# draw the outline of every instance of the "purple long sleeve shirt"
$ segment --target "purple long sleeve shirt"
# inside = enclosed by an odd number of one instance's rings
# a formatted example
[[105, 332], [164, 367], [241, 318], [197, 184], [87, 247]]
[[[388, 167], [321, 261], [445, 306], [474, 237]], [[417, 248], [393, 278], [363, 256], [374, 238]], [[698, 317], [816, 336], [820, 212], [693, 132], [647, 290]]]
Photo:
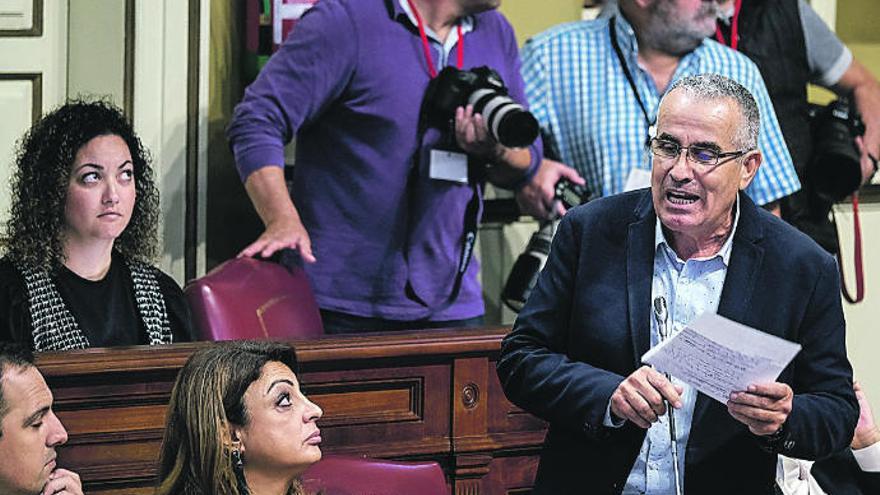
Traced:
[[[429, 78], [419, 33], [396, 0], [322, 0], [301, 19], [293, 33], [270, 60], [236, 109], [227, 132], [242, 180], [259, 168], [284, 164], [283, 145], [296, 135], [297, 141], [292, 197], [311, 239], [317, 262], [306, 267], [321, 308], [357, 315], [397, 320], [447, 320], [477, 317], [484, 312], [476, 259], [469, 264], [459, 295], [451, 306], [445, 303], [451, 293], [464, 233], [465, 209], [474, 192], [471, 186], [428, 178], [427, 154], [441, 138], [438, 132], [430, 129], [418, 143], [418, 113]], [[472, 16], [473, 30], [464, 35], [464, 69], [487, 65], [500, 73], [515, 100], [525, 103], [517, 44], [512, 28], [499, 12], [489, 11]], [[532, 169], [536, 168], [542, 152], [537, 142], [531, 146]], [[443, 61], [440, 45], [431, 43], [433, 60]], [[412, 174], [415, 153], [420, 153], [418, 174]], [[407, 296], [407, 281], [418, 298]]]

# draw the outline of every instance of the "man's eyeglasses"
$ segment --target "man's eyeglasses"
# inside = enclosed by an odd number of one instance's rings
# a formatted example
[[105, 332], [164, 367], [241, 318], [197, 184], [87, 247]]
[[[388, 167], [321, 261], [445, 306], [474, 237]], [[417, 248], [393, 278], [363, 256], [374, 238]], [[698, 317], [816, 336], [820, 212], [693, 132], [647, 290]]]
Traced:
[[675, 159], [677, 160], [683, 150], [687, 151], [687, 159], [692, 162], [707, 167], [714, 167], [735, 159], [746, 154], [752, 150], [744, 150], [728, 152], [720, 152], [710, 147], [695, 145], [685, 147], [676, 142], [654, 137], [649, 142], [649, 147], [653, 155], [662, 159]]

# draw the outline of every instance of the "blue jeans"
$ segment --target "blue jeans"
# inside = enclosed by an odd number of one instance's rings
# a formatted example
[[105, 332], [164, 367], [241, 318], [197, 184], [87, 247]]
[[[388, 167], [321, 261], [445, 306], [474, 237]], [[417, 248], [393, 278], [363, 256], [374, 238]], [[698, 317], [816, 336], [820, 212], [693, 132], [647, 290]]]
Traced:
[[465, 319], [440, 321], [418, 320], [403, 321], [397, 320], [389, 320], [373, 317], [366, 317], [322, 309], [320, 311], [325, 333], [330, 334], [359, 333], [421, 329], [474, 327], [484, 325], [484, 319], [482, 315], [477, 317]]

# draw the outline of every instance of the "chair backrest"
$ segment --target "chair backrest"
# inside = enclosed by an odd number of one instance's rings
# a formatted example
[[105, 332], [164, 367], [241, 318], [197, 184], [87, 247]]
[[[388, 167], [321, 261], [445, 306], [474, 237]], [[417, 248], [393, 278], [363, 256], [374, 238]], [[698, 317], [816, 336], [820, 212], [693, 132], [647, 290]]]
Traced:
[[302, 479], [307, 491], [314, 493], [319, 491], [323, 495], [401, 495], [405, 494], [424, 495], [450, 495], [444, 473], [437, 462], [403, 462], [344, 456], [325, 456], [322, 460], [312, 466], [303, 474]]
[[239, 258], [224, 262], [204, 276], [189, 283], [184, 290], [191, 309], [194, 327], [198, 338], [202, 340], [220, 340], [305, 338], [323, 335], [323, 329], [318, 308], [306, 274], [300, 267], [286, 267], [277, 263], [249, 258]]

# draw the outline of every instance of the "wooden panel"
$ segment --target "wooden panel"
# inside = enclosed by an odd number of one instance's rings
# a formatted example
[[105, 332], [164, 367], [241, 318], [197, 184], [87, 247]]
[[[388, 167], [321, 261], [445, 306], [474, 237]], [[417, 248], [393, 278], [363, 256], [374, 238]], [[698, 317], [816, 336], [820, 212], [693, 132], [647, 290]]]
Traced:
[[485, 436], [487, 425], [487, 419], [488, 403], [486, 399], [489, 377], [488, 363], [486, 358], [479, 358], [457, 359], [454, 364], [454, 376], [453, 399], [456, 421], [453, 427], [453, 434], [456, 439], [481, 438]]
[[490, 464], [484, 485], [488, 488], [483, 493], [487, 495], [524, 495], [530, 493], [537, 468], [539, 452], [536, 448], [519, 452], [515, 455], [505, 455], [494, 458]]
[[414, 421], [422, 419], [422, 407], [424, 388], [424, 381], [419, 377], [412, 377], [408, 379], [398, 379], [376, 380], [349, 383], [313, 384], [307, 385], [306, 392], [313, 401], [329, 412], [322, 419], [322, 425], [326, 427], [341, 424], [355, 425], [389, 422]]
[[[400, 457], [449, 451], [449, 427], [451, 420], [448, 402], [450, 385], [448, 364], [430, 365], [313, 372], [303, 371], [301, 379], [304, 385], [304, 392], [324, 410], [325, 414], [320, 423], [324, 442], [322, 448], [328, 452], [385, 457]], [[303, 369], [309, 369], [304, 362]]]
[[158, 405], [126, 407], [118, 407], [101, 411], [100, 422], [95, 421], [96, 410], [90, 410], [58, 411], [58, 418], [70, 429], [77, 432], [77, 436], [71, 436], [69, 440], [71, 444], [83, 442], [87, 439], [92, 439], [108, 432], [125, 437], [139, 431], [160, 429], [164, 428], [166, 404]]
[[[489, 400], [494, 406], [489, 410], [488, 427], [489, 434], [499, 442], [509, 446], [524, 445], [535, 445], [541, 443], [547, 426], [545, 422], [534, 416], [524, 411], [507, 400], [497, 375], [493, 373], [489, 382], [488, 390]], [[496, 368], [494, 358], [491, 362], [492, 369]]]
[[[300, 363], [299, 377], [305, 393], [325, 410], [321, 425], [324, 453], [367, 455], [371, 457], [438, 461], [447, 473], [454, 493], [462, 495], [528, 493], [545, 424], [512, 407], [502, 394], [493, 363], [507, 328], [480, 329], [427, 331], [380, 335], [332, 337], [294, 343]], [[37, 361], [55, 395], [57, 413], [69, 430], [70, 441], [59, 450], [59, 464], [81, 474], [88, 494], [151, 494], [167, 404], [176, 373], [191, 353], [210, 343], [193, 343], [168, 346], [94, 349], [64, 353], [44, 353]]]

